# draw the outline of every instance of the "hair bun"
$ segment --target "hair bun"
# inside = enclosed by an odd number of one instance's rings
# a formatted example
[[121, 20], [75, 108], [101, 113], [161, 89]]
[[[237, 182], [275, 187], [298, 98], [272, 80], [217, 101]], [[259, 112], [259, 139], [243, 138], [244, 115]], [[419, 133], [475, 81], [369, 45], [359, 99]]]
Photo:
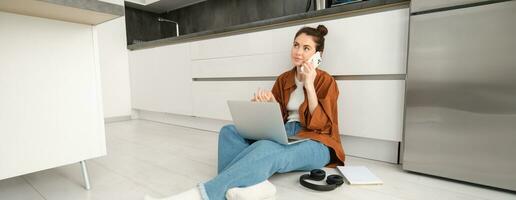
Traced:
[[318, 25], [316, 29], [317, 29], [318, 33], [319, 31], [322, 36], [323, 36], [327, 35], [328, 31], [328, 29], [323, 25]]

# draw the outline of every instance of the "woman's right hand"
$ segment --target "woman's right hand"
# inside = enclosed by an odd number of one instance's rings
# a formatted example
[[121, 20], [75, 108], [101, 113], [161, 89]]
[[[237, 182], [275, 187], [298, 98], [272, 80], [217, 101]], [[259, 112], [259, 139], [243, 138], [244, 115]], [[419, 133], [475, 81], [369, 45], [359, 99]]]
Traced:
[[264, 102], [276, 102], [276, 100], [273, 94], [269, 91], [263, 90], [259, 88], [257, 92], [255, 93], [253, 99], [252, 97], [251, 101]]

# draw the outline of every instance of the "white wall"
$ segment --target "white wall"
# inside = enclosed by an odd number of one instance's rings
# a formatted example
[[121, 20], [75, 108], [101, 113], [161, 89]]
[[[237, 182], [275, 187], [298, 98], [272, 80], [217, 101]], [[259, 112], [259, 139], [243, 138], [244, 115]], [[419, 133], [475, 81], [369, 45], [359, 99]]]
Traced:
[[105, 118], [125, 116], [130, 116], [131, 112], [131, 99], [129, 74], [128, 51], [126, 47], [125, 17], [120, 17], [113, 20], [95, 26], [97, 38], [99, 57], [99, 61], [101, 69], [103, 102]]
[[[120, 17], [113, 20], [97, 25], [94, 29], [96, 32], [98, 46], [99, 60], [102, 78], [102, 87], [104, 114], [104, 118], [120, 117], [131, 116], [131, 100], [128, 55], [126, 36], [125, 17]], [[100, 0], [112, 4], [124, 5], [124, 0]]]

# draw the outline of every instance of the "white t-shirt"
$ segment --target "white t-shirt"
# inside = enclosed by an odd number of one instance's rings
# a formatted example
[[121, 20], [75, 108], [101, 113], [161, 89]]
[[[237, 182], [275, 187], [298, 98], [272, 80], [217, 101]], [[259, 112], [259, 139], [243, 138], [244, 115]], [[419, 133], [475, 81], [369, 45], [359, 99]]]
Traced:
[[304, 89], [303, 83], [297, 79], [297, 75], [293, 78], [295, 79], [296, 89], [290, 94], [290, 98], [288, 103], [287, 104], [288, 118], [287, 122], [296, 121], [300, 121], [299, 116], [299, 109], [300, 105], [304, 102], [305, 97], [303, 87]]

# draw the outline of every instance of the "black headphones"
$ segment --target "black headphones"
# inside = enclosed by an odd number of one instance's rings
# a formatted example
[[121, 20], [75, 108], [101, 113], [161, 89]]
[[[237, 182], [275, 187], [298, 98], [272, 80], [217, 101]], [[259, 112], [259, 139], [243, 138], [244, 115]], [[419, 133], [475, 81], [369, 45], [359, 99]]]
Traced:
[[[320, 169], [315, 169], [310, 172], [310, 174], [305, 174], [301, 176], [299, 180], [301, 185], [308, 188], [319, 191], [330, 191], [340, 186], [344, 183], [343, 178], [342, 176], [336, 175], [329, 175], [327, 178], [325, 171]], [[319, 181], [323, 180], [326, 176], [326, 183], [329, 185], [320, 185], [311, 183], [305, 180], [310, 180]]]

